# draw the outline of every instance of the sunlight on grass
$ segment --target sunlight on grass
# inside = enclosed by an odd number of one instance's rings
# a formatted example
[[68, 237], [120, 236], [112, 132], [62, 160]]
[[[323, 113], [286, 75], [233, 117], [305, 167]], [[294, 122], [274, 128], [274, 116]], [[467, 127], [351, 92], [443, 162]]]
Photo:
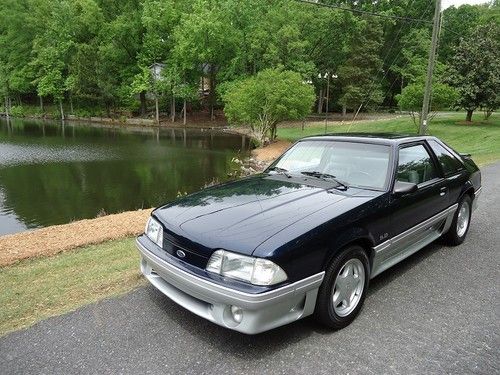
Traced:
[[132, 290], [143, 282], [139, 269], [139, 254], [135, 248], [134, 239], [129, 238], [86, 247], [51, 257], [22, 261], [11, 266], [0, 268], [0, 335], [18, 329], [29, 326], [42, 319], [67, 312], [87, 304]]
[[[500, 114], [493, 114], [488, 121], [483, 121], [483, 113], [478, 113], [474, 116], [472, 125], [464, 122], [465, 115], [461, 113], [437, 116], [430, 124], [429, 133], [441, 139], [459, 152], [470, 153], [475, 161], [481, 165], [500, 160]], [[348, 122], [343, 124], [336, 122], [330, 122], [327, 131], [331, 133], [381, 132], [415, 134], [417, 130], [409, 116], [404, 116], [390, 120], [362, 121], [352, 124]], [[294, 141], [305, 136], [324, 134], [324, 121], [315, 123], [308, 123], [303, 132], [300, 126], [292, 127], [280, 127], [278, 131], [278, 138]]]

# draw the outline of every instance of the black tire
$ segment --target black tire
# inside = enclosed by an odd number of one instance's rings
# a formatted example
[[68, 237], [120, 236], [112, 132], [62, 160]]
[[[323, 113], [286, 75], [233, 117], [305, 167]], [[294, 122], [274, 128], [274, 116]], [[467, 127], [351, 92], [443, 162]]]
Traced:
[[[460, 201], [457, 209], [454, 215], [452, 223], [450, 228], [447, 233], [443, 234], [443, 239], [446, 244], [452, 246], [456, 246], [461, 244], [465, 239], [467, 235], [470, 225], [471, 216], [472, 210], [472, 200], [469, 195], [465, 195]], [[461, 210], [464, 205], [468, 205], [468, 221], [467, 226], [464, 233], [460, 233], [457, 225], [459, 214]]]
[[[318, 293], [315, 311], [315, 317], [317, 321], [330, 328], [337, 330], [345, 327], [353, 321], [361, 309], [366, 295], [369, 283], [370, 275], [369, 259], [365, 251], [361, 246], [353, 245], [345, 248], [333, 259], [326, 270], [325, 277]], [[333, 300], [335, 283], [338, 275], [343, 270], [346, 263], [354, 259], [359, 260], [364, 268], [364, 280], [362, 292], [360, 292], [360, 296], [354, 309], [344, 316], [340, 316], [335, 310]], [[355, 263], [359, 264], [356, 260]]]

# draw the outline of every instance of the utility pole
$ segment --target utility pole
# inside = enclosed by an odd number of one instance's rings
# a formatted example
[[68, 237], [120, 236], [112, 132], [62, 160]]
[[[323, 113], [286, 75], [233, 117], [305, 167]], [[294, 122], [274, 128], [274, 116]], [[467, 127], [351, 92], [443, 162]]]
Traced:
[[431, 46], [429, 56], [424, 96], [421, 116], [419, 130], [419, 134], [422, 135], [426, 134], [428, 124], [428, 120], [429, 106], [431, 97], [433, 73], [435, 62], [436, 53], [438, 41], [438, 36], [440, 23], [441, 7], [441, 0], [436, 0], [432, 34]]
[[327, 72], [328, 77], [327, 78], [327, 85], [326, 98], [326, 102], [325, 119], [325, 134], [327, 133], [328, 121], [329, 100], [330, 79], [330, 72]]

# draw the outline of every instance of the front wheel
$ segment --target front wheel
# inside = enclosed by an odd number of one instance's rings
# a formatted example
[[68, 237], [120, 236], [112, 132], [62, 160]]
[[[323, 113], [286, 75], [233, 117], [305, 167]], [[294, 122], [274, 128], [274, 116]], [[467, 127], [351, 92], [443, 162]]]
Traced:
[[364, 301], [368, 287], [370, 270], [369, 269], [369, 262], [366, 253], [362, 247], [355, 245], [345, 248], [331, 263], [326, 272], [324, 281], [318, 293], [318, 297], [315, 312], [315, 316], [319, 322], [333, 329], [339, 329], [343, 328], [351, 323], [359, 312]]
[[461, 200], [456, 211], [450, 228], [446, 234], [442, 236], [446, 243], [452, 246], [456, 246], [460, 244], [464, 241], [469, 229], [472, 209], [472, 201], [469, 195], [465, 195]]

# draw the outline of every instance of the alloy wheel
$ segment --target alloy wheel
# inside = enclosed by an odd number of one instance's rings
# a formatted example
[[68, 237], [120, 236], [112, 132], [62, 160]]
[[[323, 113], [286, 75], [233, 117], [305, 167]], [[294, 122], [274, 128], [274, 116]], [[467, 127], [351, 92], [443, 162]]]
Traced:
[[336, 314], [341, 317], [344, 317], [350, 314], [356, 307], [361, 299], [363, 292], [365, 281], [365, 270], [362, 262], [356, 258], [351, 258], [341, 268], [336, 278], [333, 289], [332, 296], [332, 302], [333, 308]]

